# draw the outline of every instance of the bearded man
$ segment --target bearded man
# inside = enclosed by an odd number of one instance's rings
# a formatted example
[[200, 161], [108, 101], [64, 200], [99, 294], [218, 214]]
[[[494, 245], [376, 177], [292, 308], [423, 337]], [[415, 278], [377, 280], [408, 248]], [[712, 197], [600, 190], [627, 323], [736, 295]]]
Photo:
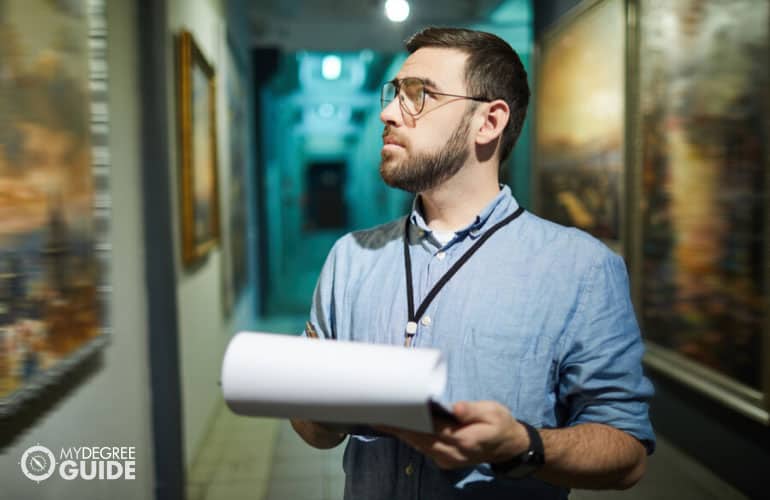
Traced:
[[[343, 461], [346, 499], [376, 500], [433, 499], [566, 499], [570, 488], [625, 489], [639, 481], [656, 443], [647, 412], [653, 388], [641, 369], [643, 347], [629, 294], [627, 273], [622, 259], [588, 234], [545, 221], [521, 208], [508, 187], [499, 185], [500, 164], [508, 157], [521, 130], [529, 99], [527, 75], [517, 54], [507, 43], [492, 34], [462, 29], [428, 28], [414, 35], [406, 44], [410, 53], [395, 79], [383, 85], [381, 119], [384, 125], [380, 172], [386, 184], [416, 194], [411, 215], [375, 228], [346, 235], [331, 250], [316, 286], [310, 318], [322, 338], [441, 349], [448, 362], [448, 380], [443, 400], [450, 402], [458, 423], [444, 425], [433, 435], [388, 428], [386, 437], [350, 435]], [[318, 448], [336, 447], [346, 436], [315, 422], [296, 420], [291, 423], [305, 441]]]

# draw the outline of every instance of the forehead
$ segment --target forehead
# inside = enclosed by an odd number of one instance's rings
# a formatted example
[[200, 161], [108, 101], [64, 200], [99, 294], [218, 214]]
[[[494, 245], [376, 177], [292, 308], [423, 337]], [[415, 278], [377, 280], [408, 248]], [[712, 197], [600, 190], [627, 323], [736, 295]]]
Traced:
[[428, 79], [435, 83], [440, 89], [445, 91], [452, 90], [456, 91], [465, 89], [465, 82], [464, 77], [467, 54], [455, 49], [427, 47], [417, 50], [408, 57], [397, 74], [397, 78], [414, 77]]

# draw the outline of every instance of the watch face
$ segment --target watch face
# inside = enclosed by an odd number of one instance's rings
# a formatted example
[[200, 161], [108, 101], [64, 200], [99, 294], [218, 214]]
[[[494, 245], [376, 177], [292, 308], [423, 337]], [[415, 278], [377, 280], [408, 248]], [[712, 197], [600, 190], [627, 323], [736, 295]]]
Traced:
[[529, 450], [526, 454], [522, 459], [524, 463], [533, 465], [535, 468], [544, 464], [544, 459], [543, 455], [534, 450]]
[[529, 476], [544, 464], [544, 456], [533, 450], [529, 450], [506, 462], [502, 463], [492, 464], [492, 469], [495, 474], [506, 477], [515, 479], [522, 478]]
[[545, 463], [545, 458], [542, 440], [537, 430], [529, 424], [523, 421], [519, 421], [525, 428], [530, 439], [529, 449], [523, 453], [506, 462], [491, 464], [491, 468], [495, 474], [512, 478], [522, 478], [531, 474]]

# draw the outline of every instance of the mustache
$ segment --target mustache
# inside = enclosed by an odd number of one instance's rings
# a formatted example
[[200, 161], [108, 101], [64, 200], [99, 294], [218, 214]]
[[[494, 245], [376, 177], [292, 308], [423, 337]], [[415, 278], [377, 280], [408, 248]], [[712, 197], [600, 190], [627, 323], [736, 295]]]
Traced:
[[388, 138], [400, 145], [404, 145], [407, 141], [396, 134], [392, 130], [389, 126], [386, 126], [383, 131], [382, 136], [384, 142]]

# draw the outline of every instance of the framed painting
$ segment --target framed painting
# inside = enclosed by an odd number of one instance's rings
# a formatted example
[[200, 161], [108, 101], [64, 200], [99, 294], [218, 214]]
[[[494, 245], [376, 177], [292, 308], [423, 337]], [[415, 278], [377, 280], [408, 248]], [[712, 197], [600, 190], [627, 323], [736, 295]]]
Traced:
[[770, 424], [770, 338], [768, 333], [769, 205], [770, 130], [768, 61], [770, 57], [768, 4], [765, 0], [701, 1], [639, 0], [639, 92], [641, 244], [637, 302], [648, 347], [648, 364], [758, 421]]
[[246, 173], [248, 158], [248, 144], [249, 132], [246, 111], [248, 104], [245, 88], [247, 67], [232, 40], [228, 35], [226, 79], [227, 114], [229, 130], [229, 181], [225, 189], [225, 197], [223, 207], [225, 211], [227, 224], [223, 235], [225, 242], [223, 246], [223, 296], [226, 312], [230, 311], [237, 300], [248, 279], [247, 256], [247, 218]]
[[52, 2], [44, 0], [0, 0], [0, 173], [0, 417], [10, 415], [97, 351], [109, 337], [109, 224], [110, 218], [106, 43], [106, 26], [103, 2], [95, 0]]
[[207, 254], [219, 241], [219, 231], [218, 178], [216, 128], [216, 82], [214, 69], [206, 60], [190, 32], [184, 30], [178, 37], [179, 121], [181, 172], [181, 189], [182, 243], [183, 261], [186, 266], [194, 264]]
[[625, 175], [625, 60], [626, 9], [624, 0], [594, 0], [581, 3], [545, 35], [537, 48], [536, 63], [534, 143], [534, 200], [536, 212], [545, 218], [564, 225], [578, 227], [601, 239], [616, 251], [622, 252], [623, 230], [622, 224]]

